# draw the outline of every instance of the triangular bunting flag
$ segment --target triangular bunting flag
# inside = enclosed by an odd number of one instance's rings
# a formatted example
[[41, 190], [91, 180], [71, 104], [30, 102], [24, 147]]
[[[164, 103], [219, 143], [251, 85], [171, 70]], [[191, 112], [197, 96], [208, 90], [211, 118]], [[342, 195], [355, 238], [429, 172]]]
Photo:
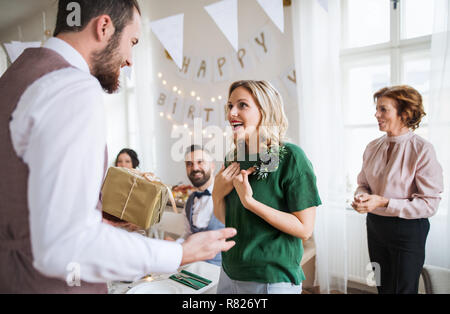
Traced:
[[22, 54], [25, 49], [30, 48], [37, 48], [41, 47], [42, 42], [23, 42], [13, 41], [10, 43], [5, 43], [4, 45], [10, 59], [11, 63], [14, 63], [18, 57]]
[[324, 10], [328, 12], [328, 0], [318, 0], [319, 4], [323, 7]]
[[152, 22], [150, 24], [151, 29], [160, 41], [164, 47], [170, 55], [180, 70], [182, 67], [183, 58], [184, 32], [184, 14], [179, 14]]
[[260, 5], [269, 17], [282, 33], [284, 33], [284, 15], [283, 0], [257, 0]]
[[224, 0], [204, 7], [228, 40], [231, 44], [236, 52], [238, 51], [238, 9], [237, 0]]

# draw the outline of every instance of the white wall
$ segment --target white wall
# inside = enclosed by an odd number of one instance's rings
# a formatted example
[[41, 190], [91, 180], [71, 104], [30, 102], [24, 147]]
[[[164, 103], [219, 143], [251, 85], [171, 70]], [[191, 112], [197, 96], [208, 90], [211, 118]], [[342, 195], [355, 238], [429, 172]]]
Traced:
[[[52, 30], [52, 35], [56, 21], [57, 3], [56, 1], [50, 6], [46, 10], [41, 10], [34, 15], [24, 20], [16, 22], [17, 24], [7, 29], [0, 29], [0, 43], [7, 42], [12, 40], [17, 41], [40, 41], [45, 39], [44, 28]], [[21, 37], [19, 31], [19, 25], [22, 30]], [[45, 28], [44, 24], [43, 11], [45, 14]], [[31, 6], [32, 1], [30, 1]]]
[[130, 146], [127, 120], [128, 114], [127, 109], [126, 96], [124, 92], [121, 93], [110, 95], [105, 94], [104, 99], [104, 103], [106, 116], [107, 130], [107, 141], [108, 149], [109, 165], [112, 166], [119, 151]]

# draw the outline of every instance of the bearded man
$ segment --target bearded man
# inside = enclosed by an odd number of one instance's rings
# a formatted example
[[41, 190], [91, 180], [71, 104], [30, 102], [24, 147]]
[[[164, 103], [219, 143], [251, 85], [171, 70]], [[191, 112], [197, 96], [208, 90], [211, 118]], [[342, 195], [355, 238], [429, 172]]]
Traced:
[[102, 222], [102, 215], [98, 205], [100, 190], [107, 162], [106, 151], [105, 116], [103, 109], [103, 90], [111, 94], [119, 88], [120, 68], [133, 65], [132, 48], [138, 43], [141, 29], [141, 13], [137, 0], [59, 0], [55, 35], [41, 48], [27, 49], [5, 73], [0, 79], [0, 141], [2, 145], [0, 160], [4, 166], [0, 183], [0, 293], [107, 293], [106, 282], [135, 280], [151, 273], [174, 273], [181, 265], [212, 258], [219, 252], [231, 248], [235, 242], [225, 240], [235, 235], [236, 230], [230, 229], [195, 234], [181, 244], [150, 239], [138, 234], [119, 229]]
[[[182, 243], [191, 235], [199, 232], [222, 229], [225, 226], [215, 217], [214, 212], [212, 196], [212, 192], [214, 185], [214, 178], [215, 164], [209, 152], [204, 148], [198, 145], [193, 145], [187, 148], [185, 159], [186, 173], [193, 186], [197, 188], [197, 191], [192, 193], [189, 197], [186, 202], [184, 213], [185, 217], [185, 230], [183, 235], [175, 241]], [[221, 266], [221, 253], [219, 252], [215, 257], [205, 261], [216, 265]], [[164, 239], [173, 241], [172, 237], [167, 237]]]

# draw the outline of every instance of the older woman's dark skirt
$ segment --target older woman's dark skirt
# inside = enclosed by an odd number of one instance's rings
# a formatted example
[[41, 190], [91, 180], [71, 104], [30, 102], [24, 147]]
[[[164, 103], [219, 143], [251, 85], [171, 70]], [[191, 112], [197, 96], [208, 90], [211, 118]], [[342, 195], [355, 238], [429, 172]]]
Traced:
[[409, 220], [396, 217], [385, 217], [369, 213], [366, 220], [369, 254], [372, 263], [376, 263], [380, 266], [373, 269], [379, 269], [381, 275], [374, 277], [381, 279], [377, 284], [379, 294], [418, 294], [419, 279], [425, 259], [425, 245], [430, 226], [428, 219], [415, 219]]

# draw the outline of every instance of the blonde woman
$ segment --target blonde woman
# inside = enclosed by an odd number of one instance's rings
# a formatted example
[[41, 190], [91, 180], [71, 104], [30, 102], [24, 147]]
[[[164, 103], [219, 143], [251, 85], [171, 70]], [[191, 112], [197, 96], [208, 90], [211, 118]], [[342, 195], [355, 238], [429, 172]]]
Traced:
[[283, 108], [282, 96], [266, 81], [238, 81], [230, 86], [227, 116], [233, 129], [234, 146], [226, 164], [216, 176], [213, 192], [214, 212], [217, 218], [229, 227], [237, 228], [236, 245], [228, 252], [223, 254], [222, 269], [218, 290], [219, 294], [277, 294], [281, 293], [300, 294], [305, 277], [300, 264], [303, 252], [302, 240], [310, 238], [313, 232], [316, 209], [321, 203], [316, 186], [316, 178], [311, 164], [300, 147], [285, 142], [285, 135], [288, 124]]

